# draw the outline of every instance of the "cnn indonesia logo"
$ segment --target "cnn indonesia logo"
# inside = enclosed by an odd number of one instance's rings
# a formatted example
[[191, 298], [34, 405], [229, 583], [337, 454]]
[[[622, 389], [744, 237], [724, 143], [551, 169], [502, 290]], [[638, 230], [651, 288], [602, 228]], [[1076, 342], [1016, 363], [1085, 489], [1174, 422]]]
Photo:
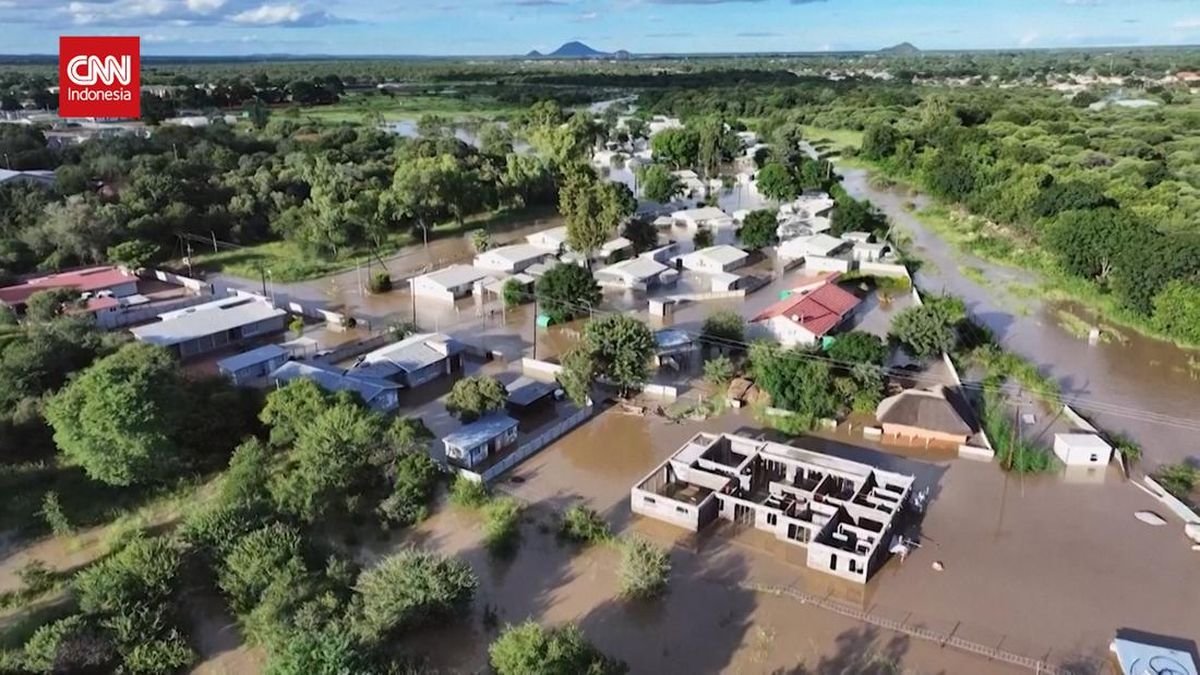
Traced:
[[59, 113], [61, 117], [117, 118], [138, 118], [140, 114], [140, 39], [136, 37], [75, 37], [61, 36], [60, 41], [59, 64]]

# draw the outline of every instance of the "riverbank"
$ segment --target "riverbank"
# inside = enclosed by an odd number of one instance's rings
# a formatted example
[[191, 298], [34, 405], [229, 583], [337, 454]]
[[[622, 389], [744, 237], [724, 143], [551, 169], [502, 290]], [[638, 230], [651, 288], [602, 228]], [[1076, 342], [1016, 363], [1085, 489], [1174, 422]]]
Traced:
[[1074, 319], [1063, 318], [1064, 328], [1069, 330], [1080, 321], [1097, 328], [1110, 339], [1122, 339], [1120, 328], [1128, 329], [1148, 337], [1167, 342], [1184, 349], [1200, 350], [1200, 344], [1192, 344], [1158, 330], [1152, 323], [1152, 319], [1120, 306], [1112, 295], [1090, 281], [1065, 274], [1057, 260], [1047, 251], [1008, 227], [970, 213], [963, 207], [926, 195], [918, 185], [889, 171], [878, 163], [860, 158], [834, 158], [839, 168], [860, 169], [869, 172], [872, 181], [887, 181], [891, 188], [923, 195], [929, 204], [912, 212], [925, 226], [958, 249], [988, 262], [1020, 268], [1038, 275], [1037, 286], [1043, 300], [1073, 303], [1087, 310], [1091, 316], [1072, 315]]

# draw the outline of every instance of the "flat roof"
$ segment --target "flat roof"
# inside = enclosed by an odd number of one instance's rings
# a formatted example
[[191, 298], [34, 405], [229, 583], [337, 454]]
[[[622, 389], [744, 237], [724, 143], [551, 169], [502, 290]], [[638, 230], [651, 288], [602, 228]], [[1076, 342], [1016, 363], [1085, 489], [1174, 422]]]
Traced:
[[1062, 441], [1075, 448], [1095, 450], [1106, 452], [1111, 451], [1111, 445], [1098, 435], [1093, 433], [1055, 433], [1055, 441]]
[[731, 217], [718, 207], [707, 206], [703, 207], [678, 211], [672, 213], [670, 217], [687, 219], [697, 221], [729, 218]]
[[518, 263], [530, 260], [543, 258], [552, 255], [546, 248], [530, 244], [516, 244], [487, 250], [476, 256], [477, 265], [480, 259], [497, 259], [509, 263]]
[[472, 284], [488, 276], [488, 272], [481, 270], [469, 265], [455, 264], [418, 277], [448, 289]]
[[286, 358], [290, 353], [281, 346], [272, 344], [263, 346], [225, 358], [217, 362], [218, 368], [223, 371], [234, 372], [282, 357]]
[[508, 393], [508, 402], [522, 407], [530, 405], [545, 397], [553, 394], [557, 386], [525, 376], [522, 376], [505, 386]]
[[501, 435], [519, 424], [516, 420], [504, 414], [495, 413], [479, 419], [462, 427], [456, 432], [446, 436], [442, 440], [446, 445], [466, 449], [473, 448]]
[[442, 334], [436, 333], [423, 333], [410, 336], [397, 342], [386, 345], [364, 355], [352, 371], [382, 377], [393, 375], [398, 371], [413, 372], [434, 364], [463, 350], [463, 345]]
[[158, 315], [161, 321], [130, 329], [135, 337], [141, 341], [162, 346], [170, 346], [197, 338], [227, 331], [235, 328], [286, 315], [285, 311], [277, 308], [264, 300], [250, 297], [232, 297]]
[[337, 367], [317, 362], [289, 361], [271, 373], [270, 379], [287, 382], [299, 378], [311, 379], [326, 391], [352, 391], [357, 393], [368, 402], [380, 394], [388, 390], [399, 389], [399, 385], [382, 379], [350, 374]]
[[601, 269], [597, 272], [630, 277], [639, 280], [648, 279], [668, 269], [666, 265], [650, 258], [638, 257], [616, 263]]
[[736, 247], [725, 244], [712, 246], [692, 252], [689, 256], [702, 257], [719, 263], [723, 265], [739, 261], [747, 257], [748, 253]]

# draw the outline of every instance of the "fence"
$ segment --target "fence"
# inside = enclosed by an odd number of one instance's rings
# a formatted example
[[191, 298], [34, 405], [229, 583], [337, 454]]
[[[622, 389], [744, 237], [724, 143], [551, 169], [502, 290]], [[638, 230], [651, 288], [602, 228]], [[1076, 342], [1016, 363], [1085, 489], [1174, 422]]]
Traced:
[[923, 627], [910, 625], [904, 622], [872, 614], [826, 596], [820, 596], [803, 592], [790, 587], [783, 587], [754, 583], [739, 583], [739, 587], [752, 591], [790, 598], [846, 617], [946, 647], [950, 647], [992, 660], [1028, 669], [1036, 673], [1052, 675], [1070, 675], [1070, 671], [1055, 666], [1045, 661], [968, 640], [954, 635], [954, 631], [945, 633]]
[[577, 411], [572, 415], [518, 447], [514, 452], [499, 462], [480, 473], [461, 468], [454, 468], [457, 473], [472, 481], [487, 483], [539, 451], [591, 417], [594, 411], [594, 407], [590, 402], [587, 406]]
[[146, 269], [141, 271], [140, 276], [152, 278], [169, 284], [181, 286], [196, 293], [202, 293], [213, 294], [213, 288], [211, 284], [200, 280], [156, 269]]
[[554, 380], [563, 369], [561, 365], [535, 359], [527, 358], [522, 358], [520, 362], [523, 375], [534, 377], [541, 377]]
[[1200, 523], [1200, 517], [1186, 504], [1172, 495], [1158, 482], [1149, 476], [1142, 476], [1143, 484], [1133, 483], [1143, 489], [1182, 519], [1186, 523]]
[[875, 262], [864, 262], [857, 263], [856, 268], [859, 272], [869, 275], [907, 278], [912, 280], [906, 267], [899, 264]]

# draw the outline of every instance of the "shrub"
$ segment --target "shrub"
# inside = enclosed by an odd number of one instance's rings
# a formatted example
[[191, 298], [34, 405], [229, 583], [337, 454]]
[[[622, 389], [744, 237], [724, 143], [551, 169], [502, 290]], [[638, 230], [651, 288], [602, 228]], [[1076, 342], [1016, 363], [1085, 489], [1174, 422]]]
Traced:
[[581, 504], [576, 504], [568, 509], [564, 514], [560, 535], [566, 539], [583, 543], [602, 543], [611, 539], [611, 533], [608, 523], [595, 511]]
[[731, 310], [720, 310], [709, 315], [703, 323], [701, 339], [711, 345], [734, 349], [740, 349], [745, 338], [745, 321], [741, 315]]
[[305, 324], [303, 317], [299, 315], [295, 315], [288, 324], [288, 329], [297, 337], [302, 336], [304, 330]]
[[474, 481], [459, 475], [455, 479], [451, 486], [450, 499], [453, 504], [466, 508], [479, 508], [488, 502], [490, 498], [487, 488], [480, 482]]
[[1200, 470], [1183, 463], [1161, 466], [1153, 477], [1171, 494], [1182, 501], [1188, 501], [1191, 493], [1200, 479]]
[[172, 629], [162, 637], [140, 641], [124, 655], [124, 672], [137, 673], [157, 673], [166, 674], [178, 672], [195, 661], [196, 655], [178, 630]]
[[240, 503], [218, 503], [190, 514], [182, 523], [180, 533], [182, 539], [193, 547], [211, 563], [223, 560], [233, 546], [244, 536], [262, 526], [263, 512], [248, 507]]
[[69, 520], [63, 510], [57, 493], [53, 491], [47, 491], [44, 495], [40, 514], [54, 535], [61, 536], [69, 534], [73, 529]]
[[626, 539], [621, 546], [620, 589], [623, 596], [633, 599], [645, 599], [658, 596], [665, 591], [671, 568], [671, 562], [667, 551], [640, 537], [635, 536]]
[[379, 511], [386, 522], [403, 526], [410, 525], [424, 519], [428, 513], [428, 507], [438, 475], [438, 467], [427, 455], [415, 453], [400, 454], [395, 463], [396, 476], [393, 491], [379, 506]]
[[530, 620], [516, 626], [508, 626], [500, 636], [489, 648], [489, 656], [492, 667], [498, 675], [619, 675], [628, 671], [623, 663], [610, 659], [585, 640], [580, 630], [574, 624], [548, 630]]
[[459, 417], [462, 422], [469, 423], [490, 412], [504, 409], [507, 399], [507, 391], [502, 383], [494, 377], [483, 375], [464, 377], [455, 383], [445, 402], [447, 411]]
[[715, 393], [723, 396], [725, 391], [735, 374], [735, 369], [733, 363], [728, 357], [722, 355], [704, 362], [704, 381], [713, 387]]
[[119, 551], [77, 574], [74, 583], [81, 609], [86, 613], [120, 613], [136, 606], [153, 606], [163, 604], [172, 593], [181, 561], [180, 552], [172, 542], [163, 537], [139, 538], [135, 539]]
[[46, 565], [42, 560], [32, 559], [24, 565], [16, 572], [23, 586], [22, 593], [30, 597], [37, 597], [53, 589], [57, 583], [58, 577], [57, 573]]
[[491, 552], [500, 554], [512, 552], [519, 536], [519, 525], [521, 510], [521, 504], [511, 497], [502, 497], [491, 501], [483, 507], [484, 521], [484, 543]]
[[376, 272], [368, 279], [368, 291], [373, 294], [377, 294], [389, 292], [394, 288], [390, 276], [387, 272]]
[[462, 560], [410, 549], [384, 559], [379, 565], [361, 574], [355, 588], [361, 599], [361, 612], [356, 618], [356, 629], [361, 636], [369, 640], [378, 640], [399, 629], [409, 628], [464, 612], [474, 597], [479, 582], [468, 564]]
[[218, 571], [218, 586], [229, 596], [231, 605], [237, 614], [247, 613], [259, 604], [265, 591], [276, 579], [289, 575], [303, 575], [305, 565], [302, 559], [303, 544], [299, 532], [293, 527], [277, 522], [249, 533], [235, 543]]
[[523, 283], [515, 279], [509, 279], [503, 284], [502, 289], [503, 300], [506, 308], [513, 308], [527, 302], [530, 298], [530, 294]]

